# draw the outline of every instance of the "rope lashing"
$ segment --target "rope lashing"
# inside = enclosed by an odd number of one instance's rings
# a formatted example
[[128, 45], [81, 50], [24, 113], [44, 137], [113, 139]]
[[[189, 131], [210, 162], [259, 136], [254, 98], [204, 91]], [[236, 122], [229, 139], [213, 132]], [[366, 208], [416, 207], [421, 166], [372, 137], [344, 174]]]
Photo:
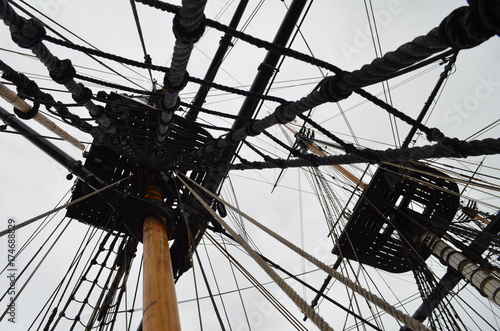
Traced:
[[[228, 134], [202, 146], [197, 150], [189, 154], [191, 159], [196, 159], [217, 151], [240, 142], [249, 136], [255, 136], [276, 124], [285, 124], [290, 122], [298, 115], [327, 102], [336, 102], [349, 96], [352, 92], [337, 88], [337, 84], [340, 82], [340, 78], [336, 76], [333, 76], [324, 78], [314, 91], [308, 95], [297, 101], [278, 106], [273, 113], [259, 120], [251, 122], [244, 127]], [[186, 159], [183, 156], [169, 166], [174, 167], [184, 164]]]
[[343, 77], [346, 73], [342, 73], [336, 75], [332, 77], [326, 77], [319, 83], [317, 87], [322, 94], [325, 99], [329, 102], [337, 102], [344, 99], [348, 98], [352, 94], [353, 90], [347, 90], [342, 87], [340, 83], [342, 81]]
[[179, 11], [175, 16], [173, 22], [173, 31], [176, 38], [170, 69], [165, 75], [164, 82], [165, 92], [161, 109], [160, 122], [156, 143], [157, 147], [161, 148], [165, 143], [173, 113], [178, 109], [180, 103], [179, 92], [185, 87], [188, 80], [187, 66], [194, 44], [200, 39], [204, 32], [205, 28], [205, 16], [203, 12], [206, 4], [207, 0], [182, 0], [182, 6]]
[[39, 21], [33, 19], [27, 20], [23, 18], [18, 21], [18, 23], [11, 26], [11, 37], [14, 42], [21, 47], [30, 49], [42, 41], [46, 34], [43, 24]]
[[237, 208], [233, 206], [205, 188], [192, 180], [181, 173], [177, 173], [179, 179], [186, 187], [224, 227], [240, 243], [240, 241], [249, 245], [217, 215], [214, 210], [207, 205], [201, 198], [181, 177], [181, 176], [214, 199], [220, 203], [231, 209], [249, 221], [260, 229], [312, 263], [325, 272], [382, 309], [387, 313], [414, 330], [423, 331], [431, 331], [418, 321], [408, 315], [403, 313], [387, 302], [370, 292], [332, 268], [322, 262], [273, 231], [257, 221]]

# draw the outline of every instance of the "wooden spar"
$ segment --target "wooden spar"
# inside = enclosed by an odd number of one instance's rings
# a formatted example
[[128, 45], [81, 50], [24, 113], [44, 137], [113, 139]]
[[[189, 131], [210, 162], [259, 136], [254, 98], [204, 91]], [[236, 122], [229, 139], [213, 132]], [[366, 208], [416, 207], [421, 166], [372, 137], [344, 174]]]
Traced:
[[486, 296], [498, 305], [500, 305], [500, 281], [498, 278], [484, 270], [481, 266], [472, 261], [437, 237], [429, 233], [428, 233], [423, 237], [422, 242], [433, 251], [433, 253], [437, 256], [450, 267], [457, 271], [465, 279], [471, 282], [482, 294]]
[[[167, 231], [165, 221], [162, 217], [155, 215], [150, 215], [144, 220], [143, 229], [143, 255], [144, 259], [143, 282], [143, 318], [142, 331], [174, 331], [181, 330], [176, 294], [170, 255]], [[153, 186], [149, 186], [145, 197], [156, 201], [163, 202], [162, 194], [159, 188]]]
[[[332, 167], [339, 171], [341, 173], [355, 185], [357, 185], [362, 189], [364, 190], [366, 188], [366, 184], [348, 170], [342, 166], [340, 165], [332, 165]], [[314, 153], [322, 157], [327, 156], [324, 152], [313, 144], [311, 143], [306, 142], [307, 149], [308, 148]], [[295, 135], [298, 133], [292, 128], [285, 124], [283, 125]]]
[[[33, 118], [39, 123], [63, 139], [67, 141], [76, 147], [83, 151], [85, 147], [82, 143], [68, 133], [62, 129], [49, 119], [39, 112], [37, 112]], [[33, 108], [23, 100], [14, 92], [7, 88], [4, 84], [0, 83], [0, 96], [19, 110], [24, 113], [27, 113]]]

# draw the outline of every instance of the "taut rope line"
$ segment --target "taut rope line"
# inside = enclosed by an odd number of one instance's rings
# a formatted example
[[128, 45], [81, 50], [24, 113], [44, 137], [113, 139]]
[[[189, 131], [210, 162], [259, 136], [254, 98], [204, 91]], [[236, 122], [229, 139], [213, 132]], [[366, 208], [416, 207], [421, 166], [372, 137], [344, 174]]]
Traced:
[[[212, 198], [228, 207], [277, 240], [318, 267], [371, 302], [376, 305], [395, 318], [412, 329], [420, 331], [429, 331], [431, 330], [415, 319], [397, 309], [389, 303], [370, 292], [319, 260], [263, 225], [237, 208], [231, 205], [203, 187], [183, 175], [187, 179], [205, 192]], [[239, 237], [206, 203], [178, 176], [178, 177], [190, 191], [220, 223], [240, 244]], [[240, 240], [247, 245], [243, 240]]]

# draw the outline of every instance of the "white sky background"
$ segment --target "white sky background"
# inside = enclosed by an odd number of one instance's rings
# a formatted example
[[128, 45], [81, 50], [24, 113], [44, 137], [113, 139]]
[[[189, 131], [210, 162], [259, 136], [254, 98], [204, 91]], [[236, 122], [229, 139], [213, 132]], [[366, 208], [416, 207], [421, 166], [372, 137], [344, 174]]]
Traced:
[[[327, 229], [318, 204], [305, 177], [295, 169], [290, 169], [273, 195], [269, 194], [278, 172], [272, 170], [257, 172], [235, 172], [231, 177], [240, 208], [299, 245], [303, 236], [305, 249], [332, 264], [336, 259], [329, 252], [332, 244], [325, 238]], [[464, 139], [499, 118], [497, 107], [500, 101], [500, 41], [495, 37], [474, 49], [461, 52], [456, 67], [427, 123], [431, 127], [438, 127], [448, 136]], [[52, 208], [71, 187], [73, 182], [64, 179], [68, 172], [20, 136], [1, 133], [0, 139], [0, 224], [4, 224], [9, 217], [14, 217], [19, 223]], [[74, 33], [101, 50], [138, 60], [144, 59], [129, 2], [118, 1], [34, 0], [28, 2]], [[302, 33], [314, 55], [347, 70], [357, 69], [375, 57], [373, 46], [366, 31], [367, 19], [362, 1], [330, 1], [315, 1], [303, 26]], [[455, 8], [465, 5], [465, 1], [402, 1], [373, 1], [374, 10], [378, 15], [378, 29], [383, 52], [389, 51], [438, 25], [442, 19]], [[4, 330], [25, 330], [65, 271], [86, 227], [75, 221], [35, 276], [18, 304], [17, 324], [0, 323]], [[355, 96], [340, 103], [360, 144], [383, 150], [394, 145], [387, 113]], [[171, 27], [172, 15], [137, 4], [148, 51], [155, 64], [168, 65], [173, 47]], [[215, 81], [227, 85], [248, 88], [266, 52], [238, 40]], [[318, 69], [294, 60], [286, 60], [280, 72], [272, 94], [294, 101], [310, 92], [322, 77]], [[442, 70], [441, 66], [392, 90], [392, 100], [395, 107], [416, 118]], [[255, 290], [247, 290], [242, 292], [255, 330], [291, 330], [278, 313], [269, 309], [265, 300]], [[267, 0], [245, 31], [265, 40], [272, 40], [286, 10], [283, 1]], [[303, 261], [248, 225], [248, 232], [263, 253], [295, 273], [303, 272]], [[70, 58], [80, 73], [123, 84], [130, 85], [84, 55], [50, 44], [46, 44], [60, 59]], [[191, 75], [201, 79], [222, 33], [210, 30], [195, 48], [188, 70]], [[29, 74], [42, 87], [61, 88], [45, 79], [47, 70], [35, 60], [1, 50], [0, 58], [15, 69]], [[330, 130], [351, 141], [349, 130], [336, 105], [331, 104], [316, 108], [315, 119]], [[236, 114], [243, 99], [216, 91], [206, 100], [207, 108]], [[209, 246], [208, 250], [216, 267], [221, 291], [236, 289], [230, 269], [219, 253]], [[394, 275], [383, 272], [373, 272], [371, 277], [384, 279], [398, 296], [405, 297], [413, 278], [410, 274]], [[232, 294], [225, 299], [233, 330], [244, 330], [242, 309], [237, 294]], [[185, 331], [199, 329], [195, 303], [180, 304], [182, 324]], [[179, 281], [177, 294], [179, 301], [195, 298], [191, 269]], [[139, 70], [143, 77], [113, 62], [104, 61], [147, 89], [151, 87], [146, 71]], [[325, 302], [319, 311], [334, 326], [342, 330], [343, 318]], [[203, 319], [209, 331], [218, 327], [209, 300], [202, 300]], [[0, 30], [0, 48], [27, 53], [10, 41], [7, 28], [2, 26]], [[224, 0], [209, 1], [206, 8], [206, 17], [215, 18], [226, 5]], [[319, 287], [326, 275], [314, 271], [305, 279], [314, 286]], [[30, 226], [17, 232], [18, 243], [25, 241], [36, 226]], [[54, 142], [76, 159], [82, 159], [78, 151], [67, 144]], [[235, 0], [219, 19], [224, 23], [228, 23], [236, 6]], [[198, 86], [190, 84], [182, 95], [183, 100], [189, 102]], [[246, 258], [245, 263], [263, 282], [269, 280]], [[37, 243], [18, 259], [19, 266], [26, 264]], [[291, 48], [308, 53], [303, 41], [299, 36]], [[346, 291], [338, 285], [330, 294], [340, 300]], [[73, 103], [67, 93], [54, 93], [56, 100]], [[499, 137], [500, 129], [495, 128], [479, 138]], [[0, 242], [0, 262], [5, 261], [5, 242], [3, 238]], [[207, 294], [197, 269], [200, 296]], [[401, 141], [406, 135], [409, 127], [399, 123]], [[500, 165], [497, 157], [485, 160], [489, 166], [496, 167]], [[276, 104], [267, 103], [260, 116], [273, 110]], [[84, 141], [90, 141], [90, 137], [65, 127]], [[301, 311], [287, 303], [294, 315], [302, 320]], [[251, 1], [244, 20], [248, 17], [258, 1]], [[390, 82], [394, 86], [412, 76], [411, 74]], [[375, 94], [382, 92], [381, 85], [366, 89]], [[386, 299], [392, 303], [397, 301], [386, 289]], [[83, 43], [65, 32], [61, 32], [77, 44]], [[238, 275], [240, 286], [247, 286], [248, 282]], [[348, 196], [339, 188], [339, 197], [344, 201]], [[438, 274], [444, 272], [438, 262], [434, 262]], [[488, 198], [487, 203], [498, 205], [498, 199]], [[85, 109], [78, 109], [80, 117], [87, 117]], [[275, 128], [269, 131], [280, 136], [282, 130]], [[86, 84], [96, 93], [102, 88]], [[418, 303], [414, 302], [408, 309], [411, 314]], [[204, 256], [204, 268], [209, 271], [208, 261]], [[425, 138], [421, 136], [417, 144], [426, 144]], [[0, 105], [7, 109], [12, 108], [1, 100]], [[304, 270], [314, 270], [313, 266], [306, 264]], [[301, 217], [304, 224], [304, 232], [301, 236]], [[3, 287], [6, 278], [2, 275], [0, 281]], [[164, 76], [156, 74], [157, 80], [162, 81]], [[41, 234], [40, 243], [49, 231]], [[34, 123], [33, 128], [45, 133]], [[312, 299], [311, 293], [307, 293], [307, 301]], [[206, 256], [202, 246], [199, 254]], [[496, 323], [491, 315], [487, 320]], [[251, 157], [244, 150], [242, 156]], [[278, 293], [275, 287], [270, 287], [271, 291]], [[287, 302], [282, 294], [279, 300]], [[308, 321], [307, 328], [314, 328]], [[296, 287], [302, 295], [302, 288]]]

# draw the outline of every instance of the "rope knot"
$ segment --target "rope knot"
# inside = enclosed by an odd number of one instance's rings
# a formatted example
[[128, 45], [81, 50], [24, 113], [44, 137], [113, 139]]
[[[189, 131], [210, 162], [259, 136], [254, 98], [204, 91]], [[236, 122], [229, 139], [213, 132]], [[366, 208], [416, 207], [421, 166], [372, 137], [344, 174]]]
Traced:
[[439, 143], [443, 143], [446, 137], [445, 136], [438, 128], [433, 128], [428, 132], [427, 133], [427, 139], [430, 141], [435, 141]]
[[347, 153], [356, 153], [358, 151], [358, 147], [357, 149], [354, 144], [350, 143], [345, 143], [347, 144], [343, 144], [344, 151]]
[[27, 20], [22, 18], [16, 27], [11, 27], [11, 32], [12, 40], [19, 46], [23, 48], [27, 48], [31, 49], [37, 44], [45, 37], [46, 33], [43, 23], [37, 20], [33, 19]]
[[260, 131], [256, 130], [254, 127], [254, 121], [251, 122], [246, 124], [245, 127], [245, 131], [248, 136], [256, 136], [260, 134]]
[[337, 102], [341, 100], [345, 99], [351, 95], [353, 91], [350, 91], [340, 88], [338, 84], [341, 81], [344, 74], [338, 74], [332, 77], [327, 77], [322, 80], [318, 85], [319, 90], [324, 98], [329, 102]]
[[72, 64], [72, 62], [68, 59], [64, 59], [66, 60], [57, 60], [56, 68], [50, 72], [50, 76], [56, 83], [60, 84], [64, 84], [75, 78], [76, 72], [76, 71]]
[[34, 98], [38, 98], [41, 92], [37, 84], [33, 81], [28, 79], [29, 80], [18, 80], [16, 81], [18, 94]]

